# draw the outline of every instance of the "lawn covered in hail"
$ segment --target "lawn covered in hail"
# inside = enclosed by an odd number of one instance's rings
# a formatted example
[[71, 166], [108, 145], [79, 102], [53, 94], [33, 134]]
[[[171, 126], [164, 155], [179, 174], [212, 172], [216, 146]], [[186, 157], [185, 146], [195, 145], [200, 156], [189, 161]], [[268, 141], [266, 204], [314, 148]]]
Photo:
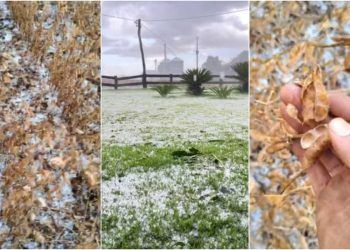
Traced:
[[230, 99], [218, 99], [212, 96], [193, 97], [185, 94], [185, 90], [181, 89], [166, 98], [159, 97], [158, 94], [148, 89], [102, 89], [102, 122], [103, 140], [102, 159], [103, 163], [102, 206], [102, 240], [103, 248], [248, 248], [248, 196], [247, 192], [248, 172], [248, 96], [236, 92]]

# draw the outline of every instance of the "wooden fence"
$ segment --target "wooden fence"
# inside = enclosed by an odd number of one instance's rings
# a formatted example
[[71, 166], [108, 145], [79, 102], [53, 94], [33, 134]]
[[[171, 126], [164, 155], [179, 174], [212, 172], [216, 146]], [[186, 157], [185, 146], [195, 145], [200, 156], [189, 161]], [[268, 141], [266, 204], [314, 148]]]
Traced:
[[[181, 74], [146, 74], [145, 76], [141, 74], [142, 75], [127, 76], [123, 77], [102, 75], [102, 86], [106, 86], [113, 87], [116, 89], [120, 87], [131, 86], [143, 86], [143, 88], [147, 88], [148, 85], [172, 84], [186, 84], [180, 80]], [[221, 80], [219, 75], [213, 75], [213, 80], [205, 84], [241, 84], [237, 81], [232, 80], [225, 81]], [[234, 78], [231, 74], [224, 77], [230, 80]], [[160, 82], [160, 78], [165, 80]], [[135, 81], [128, 81], [136, 79]], [[152, 81], [152, 78], [156, 80]]]

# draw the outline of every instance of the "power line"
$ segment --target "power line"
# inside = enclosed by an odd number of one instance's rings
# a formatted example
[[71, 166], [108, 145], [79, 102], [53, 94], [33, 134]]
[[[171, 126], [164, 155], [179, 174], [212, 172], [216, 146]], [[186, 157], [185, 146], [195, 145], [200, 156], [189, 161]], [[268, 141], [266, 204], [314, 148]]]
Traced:
[[[171, 51], [174, 56], [177, 57], [177, 54], [174, 49], [170, 46], [169, 45], [165, 39], [164, 39], [159, 35], [153, 31], [151, 29], [149, 26], [145, 25], [145, 23], [143, 23], [143, 26], [154, 35], [159, 39], [168, 44], [169, 51]], [[117, 16], [108, 15], [106, 14], [102, 14], [103, 16], [119, 19], [129, 21], [136, 22], [136, 20], [129, 18]]]
[[176, 18], [158, 19], [143, 19], [143, 21], [154, 22], [171, 21], [175, 21], [190, 20], [203, 18], [215, 16], [218, 16], [230, 14], [237, 13], [239, 12], [249, 10], [247, 9], [241, 9], [237, 10], [228, 12], [221, 13], [217, 13], [205, 15], [195, 16], [190, 17]]
[[[221, 13], [216, 13], [205, 15], [195, 16], [189, 17], [175, 18], [157, 19], [142, 19], [142, 21], [153, 22], [162, 22], [173, 21], [177, 21], [190, 20], [203, 18], [215, 16], [219, 16], [231, 14], [240, 12], [248, 10], [246, 7], [245, 9], [241, 9], [233, 11]], [[115, 16], [103, 14], [101, 15], [106, 16], [108, 17], [122, 19], [122, 20], [135, 21], [136, 19], [127, 18], [125, 17]]]
[[160, 40], [167, 44], [167, 46], [174, 56], [177, 57], [177, 53], [176, 53], [175, 49], [171, 48], [173, 47], [168, 45], [170, 44], [163, 38], [158, 34], [151, 30], [149, 26], [145, 25], [145, 23], [143, 23], [143, 26], [154, 35]]
[[102, 14], [102, 16], [106, 16], [107, 17], [119, 19], [129, 21], [135, 22], [137, 20], [135, 19], [127, 18], [125, 17], [115, 16], [104, 14]]

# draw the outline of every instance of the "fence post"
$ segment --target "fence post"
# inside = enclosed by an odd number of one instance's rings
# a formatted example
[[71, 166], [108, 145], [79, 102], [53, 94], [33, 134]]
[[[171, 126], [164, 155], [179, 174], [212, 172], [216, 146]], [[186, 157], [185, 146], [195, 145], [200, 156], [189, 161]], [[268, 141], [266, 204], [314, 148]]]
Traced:
[[144, 74], [142, 76], [142, 84], [144, 89], [147, 88], [147, 80], [146, 76], [148, 75]]
[[115, 75], [114, 80], [114, 88], [115, 90], [118, 89], [118, 79], [117, 75]]
[[171, 74], [169, 75], [170, 79], [170, 84], [174, 83], [173, 82], [173, 74]]

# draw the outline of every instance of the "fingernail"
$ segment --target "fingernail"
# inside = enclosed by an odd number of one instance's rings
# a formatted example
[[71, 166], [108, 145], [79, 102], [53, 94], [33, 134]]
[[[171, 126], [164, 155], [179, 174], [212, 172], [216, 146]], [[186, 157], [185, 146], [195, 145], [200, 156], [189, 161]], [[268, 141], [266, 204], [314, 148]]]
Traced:
[[336, 135], [344, 137], [345, 136], [349, 136], [350, 134], [350, 124], [345, 121], [344, 119], [340, 118], [336, 118], [331, 121], [330, 126], [331, 129]]

